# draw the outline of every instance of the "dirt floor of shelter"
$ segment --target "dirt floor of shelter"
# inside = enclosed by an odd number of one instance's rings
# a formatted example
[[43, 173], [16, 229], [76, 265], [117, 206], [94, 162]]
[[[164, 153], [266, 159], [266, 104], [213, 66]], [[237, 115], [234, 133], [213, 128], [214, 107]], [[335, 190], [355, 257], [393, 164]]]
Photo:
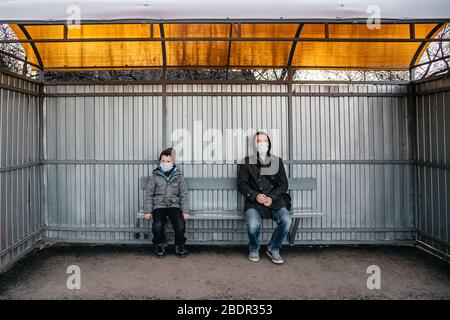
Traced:
[[[162, 260], [154, 256], [151, 247], [141, 246], [57, 246], [34, 252], [20, 261], [11, 269], [0, 276], [0, 299], [450, 299], [450, 265], [415, 248], [409, 247], [306, 247], [284, 248], [285, 265], [274, 265], [264, 254], [258, 263], [248, 261], [246, 247], [190, 247], [190, 255], [184, 259], [177, 258], [172, 251]], [[81, 270], [81, 290], [69, 290], [66, 285], [67, 277], [66, 270], [69, 265], [78, 265]], [[368, 290], [366, 283], [369, 276], [366, 272], [369, 265], [378, 265], [381, 269], [381, 290]]]

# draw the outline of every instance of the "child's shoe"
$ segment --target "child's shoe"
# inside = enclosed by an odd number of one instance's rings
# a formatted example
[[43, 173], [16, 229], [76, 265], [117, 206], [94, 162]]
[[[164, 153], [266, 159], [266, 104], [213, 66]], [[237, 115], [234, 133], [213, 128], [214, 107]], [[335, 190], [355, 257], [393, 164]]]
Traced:
[[155, 251], [157, 257], [160, 258], [164, 257], [165, 255], [165, 250], [164, 245], [157, 245]]
[[175, 247], [175, 251], [177, 256], [182, 258], [186, 257], [187, 252], [184, 245], [179, 245], [181, 246], [176, 245]]

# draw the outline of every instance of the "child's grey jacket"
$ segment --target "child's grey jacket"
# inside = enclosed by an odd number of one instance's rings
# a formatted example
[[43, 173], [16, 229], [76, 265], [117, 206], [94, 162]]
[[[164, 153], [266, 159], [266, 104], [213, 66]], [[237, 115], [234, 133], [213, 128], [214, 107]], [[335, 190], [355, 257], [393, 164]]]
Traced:
[[149, 177], [149, 181], [145, 192], [144, 201], [144, 210], [146, 213], [150, 213], [154, 210], [160, 208], [167, 208], [171, 207], [180, 208], [183, 213], [188, 211], [189, 207], [188, 202], [188, 193], [184, 177], [176, 165], [173, 171], [168, 178], [159, 167], [153, 170], [153, 175]]

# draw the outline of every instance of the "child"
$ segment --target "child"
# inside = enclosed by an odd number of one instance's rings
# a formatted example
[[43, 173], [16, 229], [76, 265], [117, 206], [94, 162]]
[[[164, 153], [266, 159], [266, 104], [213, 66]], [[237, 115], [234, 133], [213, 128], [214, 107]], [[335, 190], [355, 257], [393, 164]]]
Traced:
[[153, 242], [157, 257], [164, 257], [165, 253], [164, 238], [165, 225], [168, 217], [170, 219], [175, 233], [175, 251], [177, 256], [181, 257], [185, 257], [187, 253], [185, 249], [185, 221], [189, 218], [188, 209], [188, 194], [184, 178], [178, 167], [174, 163], [174, 153], [172, 148], [162, 151], [159, 158], [160, 163], [158, 167], [153, 170], [153, 174], [150, 178], [145, 192], [144, 203], [144, 209], [146, 213], [144, 217], [148, 221], [153, 220], [152, 228], [153, 236]]

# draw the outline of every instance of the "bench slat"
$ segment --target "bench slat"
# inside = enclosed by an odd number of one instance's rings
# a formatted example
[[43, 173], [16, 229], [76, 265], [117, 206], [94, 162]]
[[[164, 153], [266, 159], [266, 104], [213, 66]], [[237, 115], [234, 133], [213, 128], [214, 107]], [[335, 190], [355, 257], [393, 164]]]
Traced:
[[308, 218], [321, 217], [325, 214], [323, 212], [315, 211], [291, 211], [291, 214], [293, 218]]
[[[190, 211], [190, 219], [200, 220], [203, 219], [226, 220], [237, 220], [244, 219], [244, 215], [243, 212], [232, 211], [224, 210], [210, 210], [206, 211]], [[322, 212], [310, 210], [294, 210], [289, 212], [293, 218], [311, 218], [324, 216]], [[144, 211], [140, 211], [136, 215], [137, 219], [143, 219], [144, 215]]]
[[243, 220], [244, 218], [243, 213], [233, 212], [227, 212], [229, 213], [224, 212], [220, 213], [216, 213], [208, 211], [208, 213], [202, 212], [197, 213], [193, 212], [190, 215], [190, 219], [195, 220]]
[[287, 180], [289, 185], [289, 190], [313, 190], [317, 189], [317, 179], [315, 178], [291, 178]]
[[237, 190], [237, 178], [186, 178], [186, 185], [189, 190]]
[[[185, 178], [188, 190], [237, 190], [237, 178]], [[313, 190], [317, 189], [317, 178], [289, 178], [288, 181], [289, 186], [289, 190]], [[141, 190], [146, 190], [146, 188], [148, 183], [149, 177], [141, 177], [139, 181], [139, 186]]]

